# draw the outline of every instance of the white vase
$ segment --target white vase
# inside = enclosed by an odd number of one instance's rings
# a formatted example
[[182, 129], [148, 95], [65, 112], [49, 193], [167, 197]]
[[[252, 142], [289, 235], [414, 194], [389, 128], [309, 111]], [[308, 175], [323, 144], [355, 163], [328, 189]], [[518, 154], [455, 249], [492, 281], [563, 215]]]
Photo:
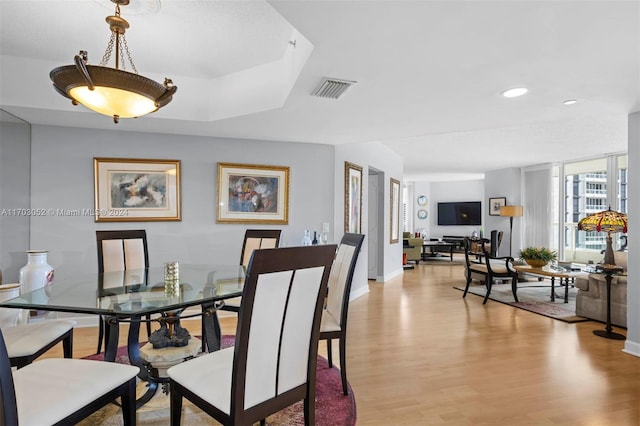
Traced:
[[20, 290], [21, 294], [25, 294], [43, 287], [49, 284], [53, 281], [54, 273], [54, 268], [47, 263], [47, 257], [48, 251], [44, 250], [28, 250], [28, 263], [20, 269]]

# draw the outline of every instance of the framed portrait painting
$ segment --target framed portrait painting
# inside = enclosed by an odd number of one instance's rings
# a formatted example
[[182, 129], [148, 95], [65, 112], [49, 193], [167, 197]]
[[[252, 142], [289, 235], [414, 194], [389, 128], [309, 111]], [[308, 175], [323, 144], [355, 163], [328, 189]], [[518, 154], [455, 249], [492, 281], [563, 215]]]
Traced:
[[500, 211], [502, 207], [506, 205], [506, 197], [498, 197], [496, 198], [489, 198], [489, 215], [494, 216], [500, 216]]
[[390, 244], [399, 243], [400, 215], [400, 181], [390, 177]]
[[95, 208], [94, 212], [95, 222], [154, 221], [181, 221], [180, 174], [180, 160], [150, 159], [103, 158], [94, 158]]
[[345, 189], [344, 212], [344, 229], [345, 233], [361, 233], [361, 225], [362, 219], [361, 215], [362, 201], [363, 170], [362, 167], [349, 162], [345, 162], [345, 181], [344, 185]]
[[288, 224], [289, 192], [289, 167], [278, 166], [226, 163], [218, 163], [217, 184], [217, 215], [216, 222], [221, 223], [249, 223], [272, 224]]

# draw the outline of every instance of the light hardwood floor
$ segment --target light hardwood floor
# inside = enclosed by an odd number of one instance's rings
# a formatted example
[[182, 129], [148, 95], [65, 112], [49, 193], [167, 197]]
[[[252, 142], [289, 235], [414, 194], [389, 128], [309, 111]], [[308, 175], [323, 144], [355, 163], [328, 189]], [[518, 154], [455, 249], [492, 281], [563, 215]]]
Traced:
[[[491, 301], [484, 306], [480, 297], [469, 295], [463, 300], [461, 292], [451, 287], [464, 284], [462, 266], [421, 265], [386, 283], [369, 282], [370, 292], [352, 302], [349, 310], [348, 377], [356, 396], [358, 425], [533, 425], [636, 426], [640, 424], [640, 358], [621, 352], [624, 342], [600, 338], [592, 334], [592, 330], [605, 328], [603, 324], [596, 322], [568, 324]], [[74, 343], [74, 358], [90, 354], [95, 350], [96, 328], [76, 329]], [[234, 333], [235, 318], [223, 318], [224, 333]], [[191, 321], [185, 325], [194, 333], [199, 332], [199, 321]], [[61, 356], [61, 351], [53, 350], [50, 356]], [[322, 344], [320, 353], [327, 351]]]

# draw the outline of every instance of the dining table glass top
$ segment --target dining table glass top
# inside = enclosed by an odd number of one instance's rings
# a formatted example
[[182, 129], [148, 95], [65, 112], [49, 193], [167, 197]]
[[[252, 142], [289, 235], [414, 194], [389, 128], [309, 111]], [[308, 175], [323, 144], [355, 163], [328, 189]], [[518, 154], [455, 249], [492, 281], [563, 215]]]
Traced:
[[109, 315], [136, 316], [179, 309], [239, 296], [242, 294], [245, 276], [244, 268], [240, 265], [204, 265], [180, 264], [177, 279], [169, 279], [165, 281], [165, 267], [156, 267], [110, 272], [99, 274], [82, 274], [71, 277], [55, 277], [51, 284], [13, 299], [0, 303], [0, 307], [7, 307], [40, 310]]

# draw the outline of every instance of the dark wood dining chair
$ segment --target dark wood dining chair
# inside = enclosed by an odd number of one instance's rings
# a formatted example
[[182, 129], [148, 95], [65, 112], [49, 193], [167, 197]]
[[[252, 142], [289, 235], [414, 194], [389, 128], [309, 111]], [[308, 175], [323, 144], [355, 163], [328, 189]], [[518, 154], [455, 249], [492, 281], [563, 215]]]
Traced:
[[248, 266], [238, 318], [235, 346], [206, 354], [172, 367], [167, 371], [170, 378], [170, 421], [172, 425], [180, 425], [183, 397], [221, 423], [227, 425], [250, 425], [303, 399], [304, 424], [315, 425], [315, 385], [320, 318], [330, 272], [336, 249], [335, 245], [312, 246], [255, 250]]
[[135, 397], [136, 377], [139, 372], [139, 367], [122, 364], [79, 359], [51, 358], [41, 360], [12, 372], [2, 330], [0, 332], [0, 425], [16, 426], [21, 425], [68, 425], [75, 424], [115, 399], [120, 398], [124, 425], [136, 425], [136, 405]]
[[[275, 248], [279, 247], [280, 238], [282, 230], [276, 229], [272, 230], [264, 229], [246, 229], [241, 252], [240, 263], [243, 267], [247, 267], [251, 258], [253, 251], [258, 249]], [[236, 298], [227, 300], [221, 309], [224, 311], [239, 312], [241, 298]]]
[[[110, 285], [119, 286], [123, 286], [127, 284], [125, 270], [143, 270], [149, 267], [149, 260], [146, 230], [104, 230], [102, 231], [96, 231], [97, 251], [98, 261], [98, 272], [101, 274], [108, 273], [113, 280], [115, 272], [122, 272], [122, 279], [115, 279]], [[104, 318], [100, 315], [99, 322], [99, 331], [97, 353], [101, 352], [102, 344], [108, 337], [105, 332], [106, 328], [104, 322]], [[149, 337], [151, 333], [150, 322], [147, 320], [147, 333]], [[103, 282], [103, 286], [109, 286], [108, 282]]]
[[323, 310], [320, 329], [320, 340], [326, 340], [329, 366], [333, 367], [332, 356], [332, 341], [338, 338], [341, 377], [344, 396], [348, 394], [348, 385], [346, 371], [346, 346], [349, 299], [353, 277], [359, 253], [365, 236], [362, 234], [346, 233], [342, 238], [333, 263], [329, 280], [326, 306]]

